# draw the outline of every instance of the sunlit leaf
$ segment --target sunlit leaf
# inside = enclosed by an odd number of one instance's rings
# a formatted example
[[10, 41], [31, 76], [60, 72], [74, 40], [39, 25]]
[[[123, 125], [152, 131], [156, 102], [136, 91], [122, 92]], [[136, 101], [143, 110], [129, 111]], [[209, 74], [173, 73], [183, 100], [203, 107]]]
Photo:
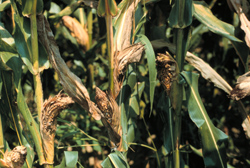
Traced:
[[233, 26], [220, 20], [216, 17], [213, 14], [205, 2], [201, 2], [195, 1], [194, 4], [194, 15], [199, 21], [207, 26], [208, 26], [209, 30], [210, 30], [215, 33], [226, 37], [230, 39], [231, 40], [240, 42], [240, 40], [234, 36], [234, 30], [235, 30]]
[[76, 166], [78, 158], [78, 152], [76, 151], [64, 151], [64, 153], [66, 161], [66, 167], [73, 168]]
[[106, 167], [113, 168], [111, 167], [118, 168], [128, 168], [130, 167], [126, 160], [126, 159], [122, 153], [118, 151], [116, 151], [108, 155], [108, 157], [103, 161], [101, 165], [106, 168]]
[[11, 2], [8, 0], [0, 4], [0, 12], [1, 12], [7, 9], [11, 6]]
[[199, 75], [195, 73], [187, 72], [183, 72], [180, 74], [182, 74], [186, 81], [188, 85], [186, 95], [187, 99], [187, 103], [189, 115], [191, 119], [196, 125], [197, 126], [199, 131], [202, 144], [202, 151], [204, 158], [205, 165], [209, 168], [220, 167], [222, 168], [227, 167], [227, 158], [226, 154], [225, 141], [226, 143], [228, 137], [220, 130], [214, 126], [208, 115], [200, 97], [198, 90], [198, 79]]
[[138, 37], [141, 42], [145, 45], [145, 51], [147, 58], [148, 66], [149, 70], [149, 74], [150, 90], [150, 108], [152, 112], [154, 97], [154, 92], [156, 84], [156, 79], [157, 73], [156, 69], [155, 56], [153, 48], [150, 42], [147, 37], [143, 35], [139, 35]]
[[130, 44], [131, 31], [132, 27], [133, 11], [135, 10], [135, 6], [137, 6], [138, 2], [138, 0], [135, 1], [125, 0], [118, 5], [119, 9], [118, 15], [114, 18], [114, 22], [115, 34], [114, 38], [115, 46], [115, 50], [116, 48], [119, 52], [120, 51], [128, 47]]

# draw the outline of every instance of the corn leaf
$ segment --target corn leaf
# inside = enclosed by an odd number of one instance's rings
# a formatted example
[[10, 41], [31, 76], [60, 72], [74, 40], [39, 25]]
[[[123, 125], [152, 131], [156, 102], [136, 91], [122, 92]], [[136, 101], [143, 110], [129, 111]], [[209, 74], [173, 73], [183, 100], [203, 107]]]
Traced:
[[114, 18], [114, 23], [115, 33], [114, 37], [115, 45], [114, 49], [120, 51], [126, 48], [130, 45], [130, 41], [132, 26], [132, 21], [133, 19], [132, 14], [135, 9], [134, 8], [138, 3], [140, 1], [136, 0], [136, 1], [125, 0], [121, 2], [118, 7], [119, 7], [119, 11], [118, 15]]
[[[14, 9], [15, 11], [14, 19], [15, 23], [14, 37], [15, 43], [16, 48], [21, 57], [21, 58], [24, 63], [28, 68], [31, 73], [34, 74], [34, 72], [31, 60], [31, 37], [30, 26], [30, 22], [28, 18], [24, 18], [21, 13], [20, 15], [18, 8], [11, 0]], [[39, 45], [39, 70], [40, 72], [44, 70], [49, 68], [49, 62], [47, 58], [47, 54], [45, 50], [42, 45]]]
[[115, 0], [100, 0], [98, 5], [97, 12], [99, 16], [103, 16], [107, 15], [116, 16], [118, 11], [118, 10]]
[[150, 89], [150, 108], [152, 112], [154, 97], [154, 95], [156, 83], [156, 79], [157, 73], [156, 69], [155, 56], [153, 48], [150, 42], [146, 36], [144, 35], [139, 35], [138, 37], [141, 42], [145, 45], [145, 52], [147, 59], [149, 71], [149, 75]]
[[[24, 135], [23, 129], [20, 128], [20, 123], [17, 117], [18, 115], [16, 108], [13, 104], [12, 102], [15, 101], [16, 92], [15, 92], [21, 79], [22, 67], [22, 62], [20, 58], [17, 53], [16, 49], [14, 47], [14, 40], [8, 32], [1, 26], [0, 27], [0, 68], [1, 72], [0, 81], [0, 91], [1, 95], [0, 108], [2, 112], [6, 112], [4, 114], [9, 116], [10, 121], [12, 121], [12, 127], [17, 129], [15, 130], [17, 134], [21, 141], [20, 143], [26, 147], [28, 152], [27, 159], [29, 166], [31, 166], [33, 162], [34, 156], [34, 152], [32, 146], [29, 144]], [[4, 102], [8, 102], [9, 103], [4, 103]], [[4, 86], [3, 88], [2, 90], [2, 86]]]
[[249, 49], [246, 44], [236, 37], [234, 36], [235, 28], [231, 25], [222, 21], [215, 17], [209, 8], [208, 8], [206, 3], [205, 2], [201, 2], [195, 1], [194, 4], [194, 10], [195, 8], [194, 16], [202, 23], [207, 26], [209, 30], [217, 34], [227, 38], [232, 42], [232, 44], [240, 58], [243, 65], [246, 70], [247, 68], [247, 64], [246, 66]]
[[192, 11], [193, 7], [192, 0], [176, 0], [174, 5], [173, 6], [169, 16], [169, 25], [174, 28], [184, 28], [190, 25], [191, 25], [192, 21], [193, 9]]
[[78, 152], [76, 151], [64, 151], [65, 158], [66, 162], [66, 167], [73, 168], [76, 166], [78, 158]]
[[0, 12], [1, 12], [7, 9], [11, 6], [11, 4], [9, 0], [6, 1], [0, 4]]
[[127, 151], [128, 149], [127, 135], [128, 129], [129, 109], [128, 111], [129, 107], [128, 100], [136, 83], [136, 74], [133, 72], [130, 74], [131, 71], [128, 72], [129, 75], [127, 79], [123, 82], [123, 85], [120, 96], [120, 103], [118, 104], [121, 104], [121, 119], [122, 135], [121, 139], [122, 137], [121, 151]]
[[189, 115], [191, 119], [196, 125], [198, 128], [201, 140], [202, 146], [202, 151], [204, 158], [205, 166], [208, 168], [220, 167], [222, 168], [227, 167], [227, 158], [226, 154], [225, 141], [226, 143], [228, 137], [220, 130], [214, 126], [208, 115], [200, 97], [198, 90], [198, 79], [199, 75], [195, 73], [187, 72], [183, 72], [180, 74], [182, 74], [186, 81], [188, 85], [186, 95], [187, 99], [187, 103]]
[[108, 157], [103, 161], [101, 165], [104, 167], [113, 168], [129, 168], [129, 164], [127, 163], [127, 159], [125, 157], [121, 152], [117, 151], [114, 152], [108, 155]]
[[220, 35], [224, 36], [233, 41], [237, 41], [239, 42], [242, 40], [240, 40], [234, 36], [234, 27], [231, 25], [220, 20], [216, 17], [213, 14], [205, 2], [201, 2], [195, 1], [194, 4], [194, 15], [200, 22], [204, 24], [213, 32]]

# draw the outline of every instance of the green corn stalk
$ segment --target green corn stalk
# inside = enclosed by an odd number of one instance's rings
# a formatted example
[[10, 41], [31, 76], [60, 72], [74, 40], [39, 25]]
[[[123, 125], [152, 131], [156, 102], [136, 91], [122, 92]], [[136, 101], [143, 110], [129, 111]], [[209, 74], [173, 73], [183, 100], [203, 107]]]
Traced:
[[114, 59], [113, 34], [112, 17], [115, 17], [113, 16], [117, 15], [118, 9], [115, 1], [113, 0], [100, 0], [99, 3], [97, 11], [100, 16], [105, 16], [107, 33], [107, 47], [108, 53], [109, 59], [108, 57], [109, 63], [109, 83], [110, 93], [114, 95], [115, 95], [114, 84], [114, 79], [113, 75], [114, 67]]
[[[177, 49], [176, 56], [176, 60], [178, 67], [177, 73], [179, 77], [179, 73], [183, 70], [184, 63], [184, 59], [186, 54], [186, 48], [188, 39], [186, 38], [188, 33], [189, 32], [184, 29], [189, 29], [185, 27], [188, 27], [192, 22], [192, 0], [176, 0], [171, 11], [169, 18], [170, 23], [169, 25], [174, 28], [175, 28], [175, 44]], [[172, 96], [171, 102], [175, 112], [174, 115], [175, 128], [174, 129], [174, 142], [175, 148], [173, 153], [174, 159], [174, 166], [175, 168], [179, 168], [180, 166], [180, 151], [179, 151], [181, 132], [181, 111], [183, 95], [183, 86], [180, 82], [180, 78], [177, 79], [177, 80], [173, 82], [172, 89]]]

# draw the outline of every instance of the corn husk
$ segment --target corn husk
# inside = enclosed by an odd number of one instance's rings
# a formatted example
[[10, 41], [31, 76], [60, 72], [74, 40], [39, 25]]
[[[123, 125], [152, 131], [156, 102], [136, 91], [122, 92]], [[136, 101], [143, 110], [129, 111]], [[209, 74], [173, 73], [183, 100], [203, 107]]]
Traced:
[[64, 25], [64, 26], [68, 28], [71, 34], [77, 41], [77, 42], [84, 52], [86, 52], [89, 48], [89, 37], [87, 31], [83, 27], [76, 19], [69, 16], [63, 16], [62, 18], [62, 22]]

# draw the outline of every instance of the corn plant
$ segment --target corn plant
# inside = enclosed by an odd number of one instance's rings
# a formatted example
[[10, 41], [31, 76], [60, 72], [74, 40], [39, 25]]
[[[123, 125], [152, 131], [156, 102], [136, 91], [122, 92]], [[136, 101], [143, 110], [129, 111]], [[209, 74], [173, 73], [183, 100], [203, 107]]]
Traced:
[[[241, 142], [249, 146], [250, 126], [248, 114], [248, 72], [249, 32], [249, 2], [245, 0], [238, 1], [232, 0], [226, 2], [212, 1], [177, 0], [173, 1], [153, 0], [149, 1], [143, 0], [101, 0], [97, 1], [87, 0], [53, 1], [31, 0], [7, 0], [0, 3], [0, 65], [1, 69], [0, 84], [0, 140], [1, 152], [0, 167], [12, 168], [25, 167], [54, 167], [58, 168], [71, 167], [179, 167], [248, 167], [250, 163], [248, 156], [249, 152], [244, 152], [237, 140], [237, 136], [241, 138]], [[227, 15], [230, 19], [224, 22], [223, 12], [214, 10], [228, 8]], [[236, 82], [237, 76], [244, 73]], [[236, 83], [235, 88], [231, 87]]]

